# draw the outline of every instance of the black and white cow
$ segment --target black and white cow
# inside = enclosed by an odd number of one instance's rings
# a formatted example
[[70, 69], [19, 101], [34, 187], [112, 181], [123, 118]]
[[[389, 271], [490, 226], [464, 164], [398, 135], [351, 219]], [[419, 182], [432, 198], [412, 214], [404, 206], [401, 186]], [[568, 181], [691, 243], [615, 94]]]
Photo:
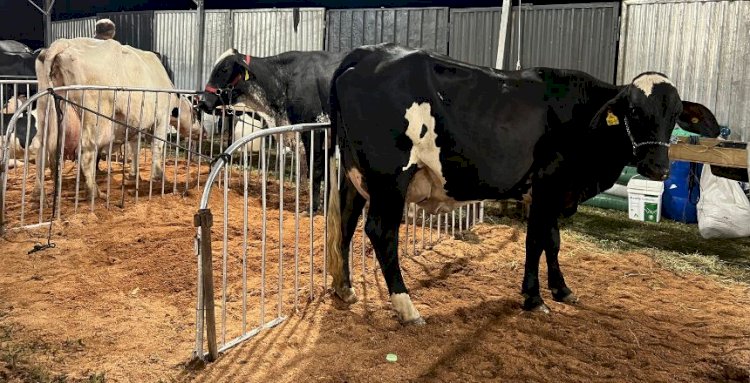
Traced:
[[[549, 275], [548, 285], [555, 300], [572, 303], [578, 300], [565, 283], [558, 261], [559, 241], [558, 216], [574, 214], [577, 204], [612, 186], [626, 163], [634, 160], [640, 174], [655, 180], [664, 180], [669, 172], [668, 141], [677, 119], [692, 121], [691, 110], [680, 100], [677, 90], [663, 74], [650, 72], [641, 74], [625, 87], [613, 87], [582, 73], [541, 68], [510, 73], [472, 66], [440, 55], [386, 44], [359, 48], [346, 57], [332, 79], [331, 102], [332, 136], [340, 147], [344, 178], [338, 192], [331, 193], [328, 227], [328, 263], [335, 293], [346, 302], [356, 301], [349, 274], [349, 245], [362, 207], [369, 201], [365, 230], [375, 250], [398, 318], [405, 323], [425, 323], [409, 298], [398, 261], [398, 231], [405, 203], [414, 202], [432, 213], [448, 211], [471, 200], [519, 198], [531, 188], [532, 200], [526, 240], [526, 264], [522, 287], [523, 309], [549, 311], [540, 294], [538, 270], [541, 253], [546, 252]], [[333, 190], [337, 178], [331, 176]], [[337, 174], [333, 165], [331, 175]]]
[[[35, 157], [40, 145], [39, 139], [37, 136], [37, 130], [36, 109], [30, 112], [26, 111], [20, 114], [16, 122], [15, 129], [9, 138], [7, 144], [8, 150], [9, 168], [21, 166], [25, 158], [29, 161], [34, 161]], [[4, 157], [4, 151], [6, 146], [7, 132], [13, 113], [0, 113], [0, 162]]]
[[[315, 122], [323, 122], [328, 121], [330, 81], [334, 72], [341, 62], [345, 54], [320, 51], [311, 51], [307, 52], [293, 51], [269, 57], [253, 57], [239, 53], [233, 48], [218, 57], [205, 88], [205, 93], [199, 105], [202, 110], [211, 113], [219, 105], [229, 105], [241, 100], [252, 110], [264, 117], [269, 126], [281, 126], [291, 124]], [[317, 212], [320, 204], [320, 184], [323, 179], [324, 157], [323, 147], [324, 136], [322, 131], [314, 134], [313, 188], [313, 210]], [[302, 138], [305, 150], [309, 159], [310, 149], [310, 134], [304, 134]]]

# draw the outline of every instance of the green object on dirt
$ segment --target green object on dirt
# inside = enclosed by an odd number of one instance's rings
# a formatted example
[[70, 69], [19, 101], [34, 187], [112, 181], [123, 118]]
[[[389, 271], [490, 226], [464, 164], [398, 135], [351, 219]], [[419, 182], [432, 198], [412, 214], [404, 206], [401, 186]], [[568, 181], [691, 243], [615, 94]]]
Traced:
[[398, 359], [397, 355], [391, 353], [386, 355], [386, 360], [390, 362], [396, 362]]

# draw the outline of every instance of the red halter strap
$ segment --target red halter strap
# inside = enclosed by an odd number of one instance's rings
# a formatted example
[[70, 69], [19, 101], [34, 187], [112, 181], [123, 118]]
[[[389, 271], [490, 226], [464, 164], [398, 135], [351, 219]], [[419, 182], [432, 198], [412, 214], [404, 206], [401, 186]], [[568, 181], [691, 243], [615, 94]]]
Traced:
[[[236, 86], [239, 83], [243, 76], [243, 72], [241, 72], [228, 84], [232, 87]], [[214, 93], [215, 94], [219, 89], [212, 85], [208, 84], [206, 84], [205, 89], [206, 92]], [[245, 55], [245, 59], [244, 60], [247, 65], [249, 65], [251, 60], [251, 56], [249, 55]]]

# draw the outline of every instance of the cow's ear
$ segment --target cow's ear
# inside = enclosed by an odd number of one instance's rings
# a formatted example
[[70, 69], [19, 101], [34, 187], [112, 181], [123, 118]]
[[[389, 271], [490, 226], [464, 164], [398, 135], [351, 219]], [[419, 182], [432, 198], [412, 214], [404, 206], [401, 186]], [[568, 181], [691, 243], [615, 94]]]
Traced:
[[625, 112], [628, 109], [622, 105], [625, 102], [623, 97], [616, 97], [608, 102], [600, 108], [590, 123], [591, 128], [600, 128], [618, 126], [620, 125]]
[[249, 71], [249, 64], [246, 62], [245, 57], [247, 56], [238, 53], [236, 55], [235, 53], [236, 62], [239, 64], [243, 71]]
[[677, 124], [684, 130], [706, 137], [718, 137], [720, 133], [720, 127], [713, 113], [706, 107], [700, 104], [687, 101], [682, 101], [683, 109], [677, 120]]

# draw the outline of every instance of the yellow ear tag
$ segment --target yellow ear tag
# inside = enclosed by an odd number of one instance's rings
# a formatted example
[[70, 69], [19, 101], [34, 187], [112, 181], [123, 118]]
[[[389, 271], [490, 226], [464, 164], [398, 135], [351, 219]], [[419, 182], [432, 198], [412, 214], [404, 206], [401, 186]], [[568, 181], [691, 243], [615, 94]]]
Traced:
[[608, 126], [612, 126], [619, 125], [619, 119], [610, 111], [609, 110], [606, 119], [606, 121]]
[[246, 82], [249, 78], [249, 71], [246, 70], [245, 76], [244, 79]]
[[697, 124], [700, 120], [697, 117], [693, 117], [691, 120], [692, 125], [693, 124]]

